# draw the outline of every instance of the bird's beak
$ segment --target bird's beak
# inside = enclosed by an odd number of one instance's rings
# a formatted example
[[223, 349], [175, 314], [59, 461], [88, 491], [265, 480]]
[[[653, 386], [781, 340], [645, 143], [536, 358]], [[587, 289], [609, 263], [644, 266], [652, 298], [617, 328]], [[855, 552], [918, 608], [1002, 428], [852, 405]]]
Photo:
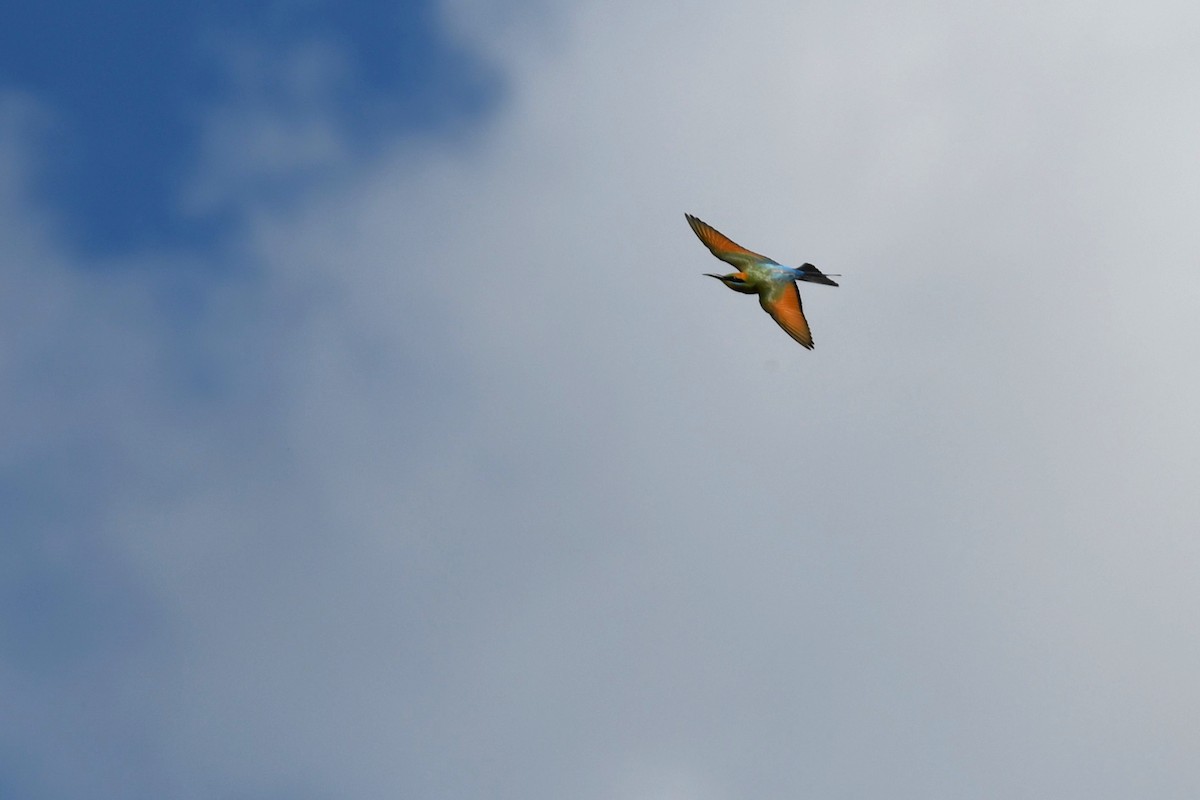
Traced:
[[723, 279], [723, 276], [718, 275], [709, 273], [704, 273], [703, 275], [710, 277], [712, 277], [716, 279], [721, 280]]

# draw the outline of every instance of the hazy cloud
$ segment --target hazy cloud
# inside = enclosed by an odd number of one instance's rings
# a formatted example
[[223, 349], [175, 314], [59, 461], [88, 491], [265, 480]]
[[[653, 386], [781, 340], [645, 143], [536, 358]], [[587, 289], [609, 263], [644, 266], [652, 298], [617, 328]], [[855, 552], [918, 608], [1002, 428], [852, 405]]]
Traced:
[[[1196, 382], [1190, 368], [1197, 296], [1195, 34], [1200, 16], [1190, 5], [788, 5], [762, 0], [748, 5], [581, 3], [547, 20], [488, 4], [455, 3], [448, 22], [504, 73], [512, 94], [474, 135], [447, 142], [402, 140], [371, 156], [273, 138], [274, 109], [252, 92], [211, 116], [213, 143], [196, 172], [242, 214], [243, 231], [219, 253], [131, 254], [120, 271], [86, 272], [12, 166], [3, 170], [5, 277], [3, 426], [9, 549], [0, 703], [6, 779], [29, 796], [691, 798], [803, 796], [1192, 797], [1197, 788], [1196, 516]], [[802, 352], [749, 301], [698, 275], [716, 265], [685, 227], [682, 212], [693, 211], [751, 248], [846, 275], [840, 288], [803, 292], [818, 349]], [[255, 195], [264, 162], [253, 143], [276, 142], [278, 176], [301, 176], [284, 197]], [[6, 125], [0, 164], [19, 164], [32, 138]], [[236, 264], [202, 273], [138, 268], [171, 259]], [[335, 130], [313, 102], [300, 129]]]

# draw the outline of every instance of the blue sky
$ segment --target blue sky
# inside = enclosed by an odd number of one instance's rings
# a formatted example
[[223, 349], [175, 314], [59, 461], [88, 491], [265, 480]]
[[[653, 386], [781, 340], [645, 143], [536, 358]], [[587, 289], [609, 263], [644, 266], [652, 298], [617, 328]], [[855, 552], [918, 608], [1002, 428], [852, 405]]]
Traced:
[[[188, 212], [183, 196], [203, 150], [203, 118], [241, 92], [229, 53], [252, 53], [264, 68], [263, 94], [288, 94], [272, 85], [271, 62], [317, 43], [339, 55], [335, 83], [320, 101], [351, 149], [362, 154], [397, 138], [434, 139], [468, 129], [486, 114], [500, 88], [495, 73], [443, 33], [428, 2], [364, 2], [245, 3], [63, 2], [6, 6], [0, 24], [0, 90], [18, 101], [19, 185], [9, 186], [50, 222], [55, 248], [68, 263], [24, 265], [43, 273], [40, 281], [24, 282], [10, 273], [14, 302], [38, 308], [13, 330], [50, 327], [45, 339], [19, 332], [30, 349], [9, 359], [4, 393], [13, 412], [8, 426], [10, 453], [0, 470], [0, 525], [6, 532], [0, 626], [6, 669], [42, 680], [43, 691], [28, 692], [38, 709], [6, 730], [0, 782], [6, 796], [65, 797], [46, 776], [57, 761], [94, 761], [97, 769], [135, 772], [87, 792], [96, 797], [166, 796], [144, 725], [125, 725], [113, 703], [113, 687], [94, 673], [172, 649], [170, 615], [104, 529], [110, 504], [145, 478], [145, 468], [113, 429], [115, 409], [107, 406], [114, 382], [130, 381], [129, 396], [186, 419], [219, 416], [217, 439], [226, 423], [253, 428], [269, 419], [273, 402], [270, 384], [246, 382], [202, 341], [213, 293], [230, 272], [227, 244], [239, 228], [238, 211], [224, 207]], [[149, 363], [114, 354], [115, 341], [92, 337], [122, 311], [104, 300], [104, 277], [76, 311], [89, 320], [77, 328], [35, 300], [53, 298], [86, 273], [132, 272], [122, 283], [145, 296], [133, 337], [151, 336]], [[76, 728], [83, 738], [67, 745], [58, 734], [37, 744], [27, 721], [61, 719], [61, 736]], [[91, 725], [72, 708], [76, 703], [101, 710]], [[272, 323], [247, 323], [248, 333], [270, 334]], [[254, 272], [256, 260], [247, 257], [234, 268]], [[9, 266], [23, 256], [10, 238]], [[43, 413], [51, 395], [63, 401], [52, 411]], [[230, 796], [252, 796], [254, 790], [234, 787]]]
[[230, 77], [222, 58], [222, 43], [232, 41], [273, 52], [319, 40], [338, 48], [348, 62], [336, 90], [336, 113], [359, 147], [368, 147], [401, 130], [425, 136], [479, 116], [499, 87], [483, 63], [450, 42], [435, 23], [432, 3], [365, 0], [347, 3], [301, 2], [175, 4], [126, 0], [112, 3], [62, 2], [12, 5], [4, 11], [0, 31], [0, 78], [7, 89], [31, 93], [51, 111], [45, 132], [49, 157], [37, 181], [41, 195], [61, 213], [81, 249], [108, 254], [136, 246], [200, 243], [220, 232], [220, 220], [181, 213], [178, 194], [200, 145], [199, 117], [231, 92]]
[[[532, 800], [723, 800], [750, 797], [929, 797], [1190, 798], [1200, 793], [1200, 700], [1197, 375], [1200, 164], [1195, 157], [1198, 10], [1192, 2], [814, 3], [696, 0], [447, 0], [436, 5], [307, 2], [254, 7], [57, 9], [0, 26], [0, 717], [0, 795], [39, 799], [520, 798]], [[840, 287], [801, 287], [817, 349], [802, 350], [748, 299], [701, 275], [720, 267], [686, 227], [690, 211], [754, 250], [842, 275]]]

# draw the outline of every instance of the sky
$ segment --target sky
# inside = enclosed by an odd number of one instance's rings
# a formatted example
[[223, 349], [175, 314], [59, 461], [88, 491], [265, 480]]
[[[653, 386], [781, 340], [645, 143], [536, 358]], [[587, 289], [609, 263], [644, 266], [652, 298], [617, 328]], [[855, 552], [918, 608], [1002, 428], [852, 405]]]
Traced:
[[[313, 0], [251, 4], [57, 3], [0, 12], [0, 790], [20, 798], [667, 800], [797, 797], [1194, 798], [1200, 790], [1199, 493], [1196, 339], [1200, 331], [1200, 161], [1197, 157], [1200, 10], [1192, 3], [959, 3], [450, 0], [439, 3]], [[804, 351], [746, 298], [701, 275], [721, 268], [687, 229], [689, 211], [753, 250], [841, 275], [839, 287], [801, 286], [817, 349]]]

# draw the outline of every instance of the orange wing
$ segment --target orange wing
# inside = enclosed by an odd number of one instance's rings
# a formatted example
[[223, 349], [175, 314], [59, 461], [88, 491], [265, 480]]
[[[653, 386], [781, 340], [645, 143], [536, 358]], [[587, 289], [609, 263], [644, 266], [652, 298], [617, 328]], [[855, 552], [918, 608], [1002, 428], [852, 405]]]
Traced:
[[749, 250], [737, 244], [712, 227], [690, 214], [685, 214], [686, 220], [696, 235], [716, 257], [736, 266], [743, 264], [748, 260], [774, 263], [771, 259]]
[[788, 280], [786, 284], [771, 292], [769, 298], [767, 293], [760, 294], [760, 303], [766, 312], [794, 339], [807, 349], [814, 349], [813, 341], [808, 323], [803, 313], [800, 295], [795, 283]]

